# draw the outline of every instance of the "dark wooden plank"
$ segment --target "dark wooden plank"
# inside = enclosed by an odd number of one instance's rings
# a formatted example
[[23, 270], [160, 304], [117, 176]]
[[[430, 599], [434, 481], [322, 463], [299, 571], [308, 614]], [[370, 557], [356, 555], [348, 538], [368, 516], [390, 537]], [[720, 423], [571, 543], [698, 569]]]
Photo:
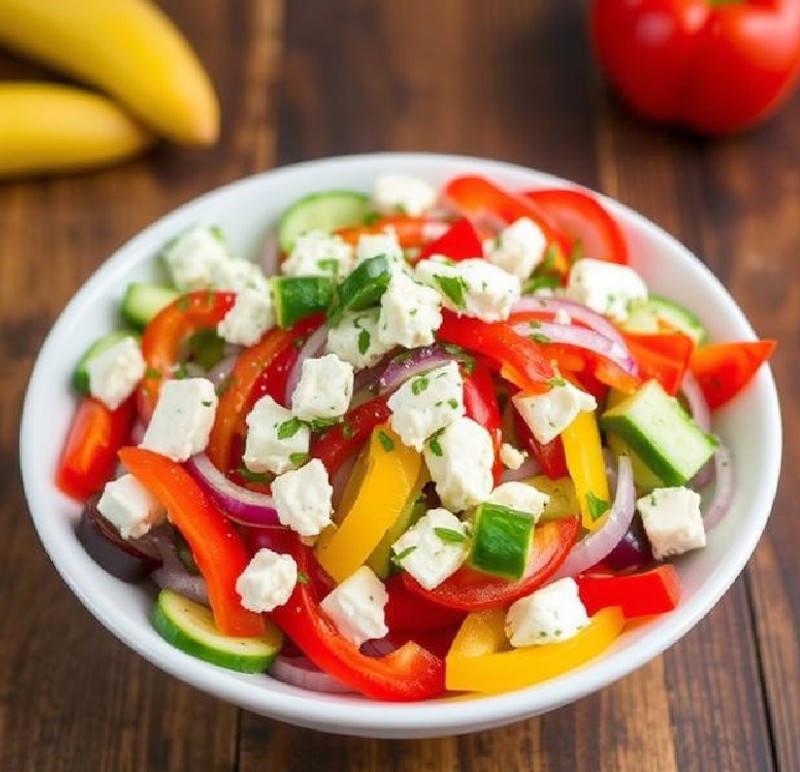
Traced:
[[[276, 1], [221, 3], [209, 0], [188, 5], [174, 0], [162, 4], [195, 44], [222, 92], [224, 128], [222, 143], [211, 151], [188, 151], [164, 145], [142, 159], [105, 171], [60, 180], [7, 183], [0, 186], [0, 350], [5, 368], [0, 400], [0, 527], [3, 534], [0, 565], [0, 762], [2, 771], [45, 770], [51, 772], [209, 769], [224, 772], [236, 767], [238, 710], [164, 675], [124, 647], [92, 619], [60, 581], [41, 548], [26, 515], [17, 466], [17, 430], [22, 397], [33, 359], [50, 324], [74, 291], [106, 256], [134, 233], [181, 202], [219, 184], [270, 165], [274, 157], [274, 83], [278, 61], [282, 5]], [[6, 77], [47, 77], [47, 72], [2, 57], [0, 70]]]

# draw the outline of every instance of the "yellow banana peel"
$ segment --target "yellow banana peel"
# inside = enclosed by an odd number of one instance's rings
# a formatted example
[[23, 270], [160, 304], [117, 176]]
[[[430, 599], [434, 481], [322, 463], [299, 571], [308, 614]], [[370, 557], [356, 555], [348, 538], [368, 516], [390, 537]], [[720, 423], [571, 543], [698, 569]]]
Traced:
[[0, 83], [0, 178], [60, 172], [105, 165], [134, 155], [154, 141], [154, 136], [127, 113], [106, 97], [71, 86], [41, 83]]
[[188, 43], [171, 21], [153, 4], [144, 0], [0, 0], [0, 42], [20, 53], [51, 65], [93, 85], [112, 96], [155, 132], [180, 143], [207, 145], [217, 140], [219, 129], [219, 106], [211, 81]]

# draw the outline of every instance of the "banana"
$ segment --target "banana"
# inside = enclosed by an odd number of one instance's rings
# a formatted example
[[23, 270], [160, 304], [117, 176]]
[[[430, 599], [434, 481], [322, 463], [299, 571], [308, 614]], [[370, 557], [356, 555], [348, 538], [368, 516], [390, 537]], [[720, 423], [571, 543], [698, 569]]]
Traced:
[[16, 51], [51, 65], [93, 85], [112, 96], [155, 132], [180, 143], [207, 145], [216, 141], [219, 130], [219, 105], [211, 82], [189, 45], [169, 19], [147, 0], [0, 0], [0, 41]]
[[59, 172], [104, 165], [133, 155], [151, 144], [155, 137], [108, 98], [75, 87], [42, 83], [6, 83], [0, 84], [0, 177], [11, 177]]

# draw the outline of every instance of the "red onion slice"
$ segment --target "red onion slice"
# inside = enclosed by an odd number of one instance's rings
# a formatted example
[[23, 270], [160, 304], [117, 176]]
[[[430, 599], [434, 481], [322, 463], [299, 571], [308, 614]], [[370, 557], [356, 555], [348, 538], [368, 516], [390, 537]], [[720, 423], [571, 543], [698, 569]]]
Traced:
[[735, 473], [732, 456], [729, 448], [720, 441], [714, 457], [715, 487], [714, 497], [703, 519], [705, 530], [708, 531], [715, 527], [728, 513], [733, 502], [735, 487]]
[[279, 248], [277, 234], [274, 229], [270, 229], [265, 236], [263, 242], [259, 259], [259, 264], [267, 278], [278, 274], [279, 264]]
[[535, 458], [528, 456], [518, 470], [504, 468], [502, 474], [502, 483], [510, 482], [525, 481], [541, 473], [541, 466]]
[[548, 342], [565, 344], [593, 352], [614, 362], [630, 375], [637, 376], [638, 372], [635, 360], [630, 355], [625, 347], [593, 330], [582, 327], [545, 322], [538, 322], [535, 328], [531, 327], [529, 323], [518, 323], [513, 325], [513, 329], [520, 334], [529, 337], [535, 335], [547, 338]]
[[711, 431], [711, 419], [709, 407], [701, 388], [691, 371], [687, 370], [684, 376], [681, 386], [681, 390], [685, 397], [689, 406], [691, 415], [702, 431], [707, 432]]
[[378, 380], [379, 395], [384, 395], [393, 391], [411, 378], [431, 370], [457, 358], [437, 345], [431, 345], [405, 352], [391, 360], [383, 373]]
[[220, 386], [230, 374], [234, 367], [239, 354], [233, 354], [224, 358], [211, 369], [206, 376], [216, 387]]
[[291, 656], [279, 654], [274, 661], [268, 672], [273, 677], [288, 684], [311, 691], [330, 693], [351, 693], [355, 691], [351, 687], [321, 670], [308, 658], [304, 656]]
[[550, 581], [552, 582], [565, 577], [573, 577], [593, 566], [607, 556], [623, 538], [630, 527], [635, 512], [635, 493], [631, 463], [629, 456], [623, 455], [618, 458], [617, 480], [614, 503], [603, 525], [580, 541], [571, 551], [562, 565]]
[[159, 529], [151, 532], [148, 536], [151, 544], [155, 546], [162, 560], [162, 566], [152, 572], [150, 576], [157, 585], [164, 589], [169, 589], [202, 605], [209, 606], [205, 581], [202, 575], [194, 575], [189, 573], [176, 553], [175, 545], [167, 530]]
[[252, 491], [237, 485], [216, 469], [206, 454], [202, 453], [190, 458], [186, 463], [187, 470], [201, 486], [219, 505], [230, 519], [247, 526], [259, 528], [280, 525], [274, 505], [273, 498], [269, 495]]
[[324, 348], [327, 338], [327, 329], [324, 324], [310, 336], [300, 350], [297, 358], [288, 376], [285, 397], [285, 405], [291, 406], [291, 397], [301, 377], [303, 362], [320, 354]]
[[332, 505], [335, 512], [337, 510], [342, 498], [344, 491], [352, 473], [359, 455], [358, 452], [353, 452], [346, 458], [335, 472], [331, 480], [331, 484], [333, 489], [332, 498]]

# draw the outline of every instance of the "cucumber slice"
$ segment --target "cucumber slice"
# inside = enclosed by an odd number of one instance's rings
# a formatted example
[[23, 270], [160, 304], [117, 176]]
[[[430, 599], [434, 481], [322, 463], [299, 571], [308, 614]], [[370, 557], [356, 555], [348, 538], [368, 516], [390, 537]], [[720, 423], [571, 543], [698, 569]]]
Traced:
[[138, 336], [128, 331], [113, 331], [95, 341], [83, 355], [78, 362], [72, 376], [72, 384], [74, 388], [78, 393], [86, 395], [90, 394], [90, 381], [88, 367], [90, 362], [101, 353], [127, 337], [131, 337], [139, 341]]
[[209, 609], [170, 590], [163, 590], [159, 593], [152, 615], [152, 623], [157, 632], [172, 645], [188, 654], [221, 667], [245, 673], [256, 673], [265, 671], [271, 664], [281, 649], [283, 638], [281, 632], [268, 621], [266, 636], [255, 638], [228, 637], [220, 635], [214, 624], [212, 613]]
[[349, 274], [339, 286], [335, 298], [328, 311], [327, 326], [334, 327], [339, 323], [345, 313], [358, 311], [377, 304], [389, 285], [392, 274], [391, 266], [388, 258], [382, 254], [362, 262]]
[[681, 486], [691, 479], [714, 453], [717, 443], [713, 437], [704, 433], [685, 411], [677, 400], [666, 393], [657, 381], [649, 381], [633, 394], [604, 413], [600, 419], [600, 426], [606, 431], [620, 436], [638, 455], [646, 466], [668, 486]]
[[175, 290], [162, 286], [135, 282], [129, 284], [121, 304], [121, 313], [124, 319], [138, 329], [143, 329], [156, 314], [179, 297], [179, 293]]
[[524, 574], [531, 542], [531, 536], [534, 526], [534, 520], [530, 515], [505, 507], [494, 504], [484, 503], [476, 508], [474, 515], [472, 545], [468, 561], [471, 566], [479, 571], [512, 579], [518, 579]]
[[333, 281], [327, 277], [307, 277], [272, 277], [271, 281], [277, 322], [278, 326], [288, 329], [301, 319], [314, 313], [327, 311], [333, 296]]
[[361, 225], [372, 210], [369, 196], [358, 192], [345, 190], [333, 190], [326, 192], [311, 194], [298, 201], [284, 212], [278, 223], [278, 239], [281, 250], [288, 253], [293, 247], [297, 236], [310, 230], [333, 231], [340, 228]]
[[649, 468], [635, 452], [630, 447], [626, 442], [616, 435], [608, 433], [606, 439], [609, 448], [616, 458], [624, 454], [630, 458], [635, 486], [642, 492], [648, 492], [656, 488], [665, 487], [664, 482], [656, 475]]
[[647, 300], [634, 305], [628, 318], [623, 326], [627, 331], [642, 333], [660, 333], [659, 321], [663, 321], [676, 330], [689, 336], [699, 345], [707, 342], [708, 338], [707, 332], [696, 315], [678, 303], [658, 295], [650, 295]]

